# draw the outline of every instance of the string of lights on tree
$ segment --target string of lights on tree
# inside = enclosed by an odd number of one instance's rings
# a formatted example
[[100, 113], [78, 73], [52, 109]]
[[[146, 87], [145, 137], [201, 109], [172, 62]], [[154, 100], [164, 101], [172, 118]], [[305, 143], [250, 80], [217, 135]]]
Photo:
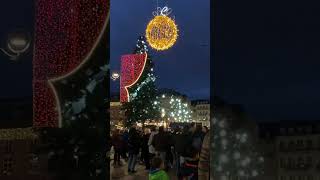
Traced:
[[91, 72], [89, 77], [86, 78], [89, 79], [88, 83], [83, 85], [84, 86], [80, 89], [81, 95], [77, 97], [71, 97], [71, 99], [66, 99], [64, 105], [62, 109], [62, 113], [65, 125], [67, 126], [71, 124], [73, 120], [73, 122], [80, 119], [89, 119], [89, 117], [87, 113], [86, 115], [87, 108], [91, 108], [86, 104], [91, 95], [92, 96], [95, 89], [99, 84], [100, 83], [104, 81], [110, 68], [109, 65], [105, 65], [98, 68], [101, 70], [94, 73], [89, 69], [87, 72]]
[[109, 3], [104, 0], [78, 1], [77, 0], [37, 0], [35, 35], [35, 53], [33, 63], [33, 78], [34, 98], [33, 102], [34, 114], [34, 126], [39, 127], [59, 127], [59, 111], [60, 107], [57, 101], [56, 92], [52, 84], [51, 86], [49, 80], [66, 76], [70, 73], [76, 71], [86, 61], [86, 57], [90, 54], [96, 43], [106, 22], [109, 9]]
[[162, 94], [160, 99], [161, 117], [165, 119], [169, 119], [172, 122], [191, 122], [192, 120], [192, 111], [188, 103], [184, 102], [182, 98], [177, 96], [171, 95]]
[[264, 162], [264, 158], [254, 149], [254, 145], [251, 140], [249, 133], [242, 129], [235, 130], [230, 128], [229, 120], [225, 118], [219, 118], [215, 117], [213, 120], [213, 139], [212, 148], [215, 155], [213, 159], [214, 175], [215, 179], [220, 180], [228, 180], [236, 178], [240, 180], [245, 180], [259, 177], [259, 175], [263, 174], [262, 167]]

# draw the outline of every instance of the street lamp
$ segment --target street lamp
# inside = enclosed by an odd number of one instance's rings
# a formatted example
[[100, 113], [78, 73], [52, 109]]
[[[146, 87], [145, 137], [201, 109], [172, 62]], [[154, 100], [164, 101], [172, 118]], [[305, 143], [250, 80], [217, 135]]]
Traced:
[[116, 72], [113, 72], [111, 76], [111, 78], [114, 82], [115, 81], [119, 78], [120, 78], [120, 74]]
[[10, 60], [16, 60], [20, 57], [22, 53], [26, 52], [29, 48], [31, 43], [31, 39], [29, 34], [25, 32], [13, 32], [15, 33], [10, 33], [7, 38], [7, 44], [6, 42], [7, 47], [5, 48], [0, 48], [1, 51], [5, 54], [10, 57]]

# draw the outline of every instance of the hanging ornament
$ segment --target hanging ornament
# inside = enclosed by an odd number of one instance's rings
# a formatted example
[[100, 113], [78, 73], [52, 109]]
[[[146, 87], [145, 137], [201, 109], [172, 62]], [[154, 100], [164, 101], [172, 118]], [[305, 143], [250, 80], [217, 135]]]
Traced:
[[174, 20], [168, 16], [171, 12], [172, 10], [166, 6], [162, 8], [158, 7], [156, 11], [153, 12], [154, 17], [149, 23], [147, 26], [146, 31], [146, 38], [150, 46], [155, 49], [161, 51], [168, 49], [174, 45], [177, 39], [178, 35], [178, 30], [177, 25], [176, 25]]

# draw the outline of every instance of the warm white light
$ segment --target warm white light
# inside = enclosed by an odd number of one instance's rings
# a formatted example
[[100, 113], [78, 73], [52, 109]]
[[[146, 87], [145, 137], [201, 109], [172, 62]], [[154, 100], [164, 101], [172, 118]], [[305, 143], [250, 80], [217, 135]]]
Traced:
[[111, 78], [113, 81], [117, 80], [120, 76], [120, 74], [115, 72], [113, 72]]

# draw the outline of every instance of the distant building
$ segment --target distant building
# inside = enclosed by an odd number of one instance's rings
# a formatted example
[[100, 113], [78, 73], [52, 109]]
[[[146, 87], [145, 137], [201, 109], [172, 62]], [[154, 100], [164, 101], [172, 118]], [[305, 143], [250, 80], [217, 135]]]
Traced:
[[210, 101], [208, 100], [194, 100], [196, 101], [192, 101], [191, 103], [193, 111], [193, 120], [198, 123], [200, 123], [204, 126], [210, 127]]
[[125, 119], [125, 115], [122, 109], [122, 104], [118, 101], [113, 101], [111, 102], [110, 103], [110, 123], [111, 127], [120, 126], [118, 125], [123, 126], [124, 122], [126, 118]]
[[37, 154], [35, 150], [39, 142], [39, 138], [32, 128], [32, 98], [18, 98], [14, 99], [1, 99], [0, 102], [0, 168], [0, 180], [20, 180], [25, 179], [40, 180], [44, 180], [48, 179], [47, 166], [47, 154]]
[[259, 125], [259, 130], [261, 142], [260, 144], [264, 151], [267, 160], [270, 164], [266, 164], [265, 170], [265, 179], [290, 180], [319, 180], [320, 176], [320, 122], [311, 122], [305, 121], [297, 122], [287, 121], [289, 122], [271, 123], [263, 123]]
[[123, 126], [126, 119], [124, 111], [122, 109], [122, 103], [120, 101], [120, 97], [118, 93], [112, 93], [110, 97], [110, 122], [111, 128], [114, 128], [118, 126]]
[[35, 153], [35, 147], [39, 144], [37, 135], [35, 134], [31, 128], [20, 128], [16, 129], [0, 129], [0, 179], [11, 180], [29, 179], [36, 180], [41, 180], [48, 179], [47, 167], [48, 161], [46, 154], [39, 154]]

